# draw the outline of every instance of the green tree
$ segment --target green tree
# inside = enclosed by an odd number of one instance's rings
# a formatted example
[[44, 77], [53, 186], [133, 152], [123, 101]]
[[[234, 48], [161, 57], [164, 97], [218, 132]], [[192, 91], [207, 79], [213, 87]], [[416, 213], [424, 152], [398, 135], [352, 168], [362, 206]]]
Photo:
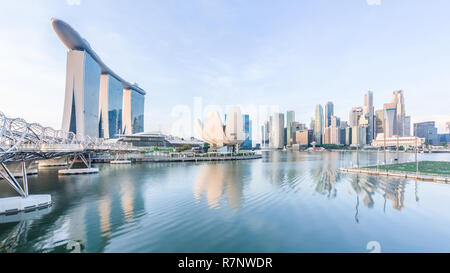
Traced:
[[203, 144], [203, 148], [204, 152], [208, 152], [209, 148], [210, 148], [210, 144], [206, 142]]

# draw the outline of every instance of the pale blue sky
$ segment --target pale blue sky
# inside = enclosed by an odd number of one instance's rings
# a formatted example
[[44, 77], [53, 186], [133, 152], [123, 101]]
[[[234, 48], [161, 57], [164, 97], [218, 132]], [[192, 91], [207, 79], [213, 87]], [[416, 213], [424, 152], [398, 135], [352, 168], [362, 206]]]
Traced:
[[56, 17], [72, 25], [91, 45], [104, 61], [117, 73], [131, 82], [136, 82], [147, 91], [145, 130], [170, 130], [170, 113], [175, 105], [186, 104], [192, 108], [194, 96], [202, 96], [204, 104], [230, 105], [234, 104], [279, 105], [281, 110], [295, 109], [297, 120], [309, 124], [316, 104], [334, 101], [336, 114], [347, 121], [350, 107], [362, 105], [364, 92], [370, 89], [374, 92], [375, 109], [381, 108], [383, 103], [390, 101], [393, 90], [405, 89], [406, 112], [415, 120], [437, 120], [441, 131], [446, 120], [450, 121], [449, 99], [450, 87], [450, 0], [381, 0], [379, 5], [369, 5], [367, 0], [252, 1], [248, 0], [161, 1], [65, 0], [54, 1], [4, 0], [0, 4], [0, 110], [11, 116], [18, 116], [58, 128], [61, 124], [64, 97], [66, 49], [52, 29], [49, 19]]

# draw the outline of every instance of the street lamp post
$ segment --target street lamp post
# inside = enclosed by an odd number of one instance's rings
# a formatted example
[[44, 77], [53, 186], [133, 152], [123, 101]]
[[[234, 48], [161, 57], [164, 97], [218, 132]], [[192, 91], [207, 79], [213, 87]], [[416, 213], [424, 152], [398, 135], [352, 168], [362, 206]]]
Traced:
[[386, 110], [384, 114], [383, 112], [383, 126], [384, 148], [384, 165], [386, 165]]
[[418, 144], [417, 129], [417, 124], [415, 124], [416, 126], [415, 131], [416, 133], [414, 134], [416, 139], [415, 138], [416, 146], [415, 160], [416, 162], [416, 178], [418, 174]]

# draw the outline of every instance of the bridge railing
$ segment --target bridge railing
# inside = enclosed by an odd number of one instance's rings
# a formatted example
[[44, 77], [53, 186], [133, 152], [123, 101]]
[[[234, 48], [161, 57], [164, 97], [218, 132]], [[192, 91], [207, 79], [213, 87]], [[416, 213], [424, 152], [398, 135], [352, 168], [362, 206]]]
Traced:
[[56, 130], [50, 127], [45, 127], [37, 123], [28, 123], [24, 120], [20, 118], [9, 118], [0, 111], [0, 162], [4, 162], [5, 158], [9, 158], [10, 154], [17, 153], [35, 152], [39, 150], [43, 152], [48, 151], [61, 151], [73, 149], [74, 152], [82, 150], [99, 150], [122, 151], [131, 151], [136, 150], [130, 143], [113, 143], [107, 142], [102, 138], [97, 138], [65, 131], [61, 130]]

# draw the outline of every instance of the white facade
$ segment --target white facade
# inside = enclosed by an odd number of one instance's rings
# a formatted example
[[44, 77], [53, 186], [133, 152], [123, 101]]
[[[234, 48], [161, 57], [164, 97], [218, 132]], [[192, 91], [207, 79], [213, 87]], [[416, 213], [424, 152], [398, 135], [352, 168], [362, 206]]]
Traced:
[[412, 137], [387, 137], [385, 142], [384, 136], [383, 134], [379, 134], [375, 140], [373, 141], [372, 146], [380, 147], [387, 146], [397, 146], [397, 145], [406, 147], [410, 147], [421, 146], [425, 143], [425, 139], [424, 138]]
[[352, 107], [349, 114], [349, 126], [352, 127], [357, 126], [359, 125], [359, 121], [360, 117], [363, 113], [363, 108], [361, 107]]
[[274, 113], [272, 117], [271, 118], [271, 126], [269, 140], [270, 147], [276, 149], [282, 149], [284, 146], [284, 114], [280, 113]]
[[225, 133], [229, 145], [241, 144], [245, 139], [244, 125], [243, 118], [240, 108], [236, 106], [233, 106], [228, 109], [225, 131]]
[[62, 126], [62, 130], [67, 131], [71, 131], [77, 134], [87, 135], [91, 136], [98, 137], [99, 88], [101, 69], [86, 51], [71, 50], [67, 54], [66, 80], [65, 99]]

